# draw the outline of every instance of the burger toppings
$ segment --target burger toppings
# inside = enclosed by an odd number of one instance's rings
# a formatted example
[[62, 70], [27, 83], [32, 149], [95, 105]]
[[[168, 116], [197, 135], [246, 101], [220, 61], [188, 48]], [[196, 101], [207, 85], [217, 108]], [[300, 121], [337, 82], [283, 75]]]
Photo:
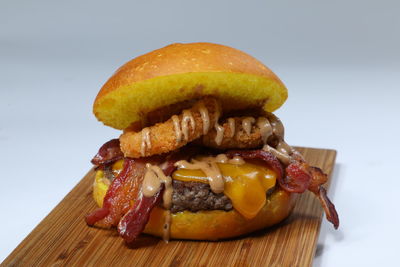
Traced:
[[124, 156], [120, 148], [120, 143], [119, 139], [113, 139], [103, 144], [105, 145], [102, 145], [98, 152], [92, 160], [91, 159], [92, 164], [97, 165], [95, 166], [106, 165], [107, 163], [111, 163], [119, 159], [122, 159]]
[[103, 202], [103, 207], [98, 209], [86, 216], [86, 221], [90, 226], [95, 224], [100, 227], [108, 228], [112, 226], [116, 226], [123, 215], [127, 212], [130, 207], [131, 201], [136, 198], [145, 172], [145, 165], [142, 160], [138, 160], [126, 158], [124, 161], [123, 169], [113, 181], [108, 189]]
[[[146, 226], [152, 209], [159, 204], [166, 210], [164, 226], [164, 240], [168, 240], [171, 216], [170, 212], [193, 211], [215, 209], [228, 210], [233, 209], [248, 219], [254, 218], [266, 203], [268, 195], [277, 187], [292, 193], [301, 193], [308, 189], [316, 195], [324, 208], [328, 220], [337, 228], [339, 221], [334, 205], [330, 202], [322, 185], [327, 181], [327, 177], [320, 169], [309, 166], [298, 152], [284, 142], [284, 128], [279, 119], [269, 112], [257, 117], [250, 116], [222, 117], [220, 103], [214, 97], [205, 97], [194, 104], [191, 108], [183, 110], [180, 114], [172, 114], [170, 119], [144, 128], [138, 132], [127, 128], [119, 139], [111, 140], [102, 146], [92, 162], [109, 177], [114, 177], [104, 198], [103, 207], [86, 216], [87, 224], [103, 227], [118, 226], [119, 233], [128, 243], [133, 242]], [[122, 170], [118, 172], [114, 169], [120, 158], [125, 158]], [[201, 153], [198, 147], [210, 147]], [[192, 142], [198, 146], [187, 145]]]
[[124, 216], [120, 221], [118, 225], [118, 232], [124, 239], [128, 243], [133, 242], [144, 229], [149, 219], [151, 211], [157, 203], [161, 201], [164, 188], [160, 186], [156, 192], [152, 196], [147, 196], [143, 195], [137, 199], [134, 203], [132, 207]]
[[240, 157], [236, 156], [230, 159], [224, 154], [220, 154], [215, 157], [203, 157], [196, 159], [192, 159], [191, 163], [184, 161], [179, 161], [175, 164], [179, 169], [173, 173], [174, 180], [189, 181], [196, 181], [209, 184], [211, 189], [215, 193], [224, 193], [232, 202], [233, 208], [245, 217], [249, 219], [254, 218], [266, 202], [266, 192], [275, 186], [276, 178], [276, 173], [271, 169], [263, 167], [259, 165], [246, 162]]
[[194, 104], [192, 108], [184, 111], [179, 115], [175, 115], [164, 123], [160, 123], [144, 128], [140, 133], [132, 130], [126, 130], [120, 137], [121, 149], [125, 157], [138, 158], [151, 156], [178, 150], [180, 148], [200, 137], [209, 130], [210, 126], [215, 124], [219, 117], [219, 113], [220, 105], [215, 98], [207, 97]]

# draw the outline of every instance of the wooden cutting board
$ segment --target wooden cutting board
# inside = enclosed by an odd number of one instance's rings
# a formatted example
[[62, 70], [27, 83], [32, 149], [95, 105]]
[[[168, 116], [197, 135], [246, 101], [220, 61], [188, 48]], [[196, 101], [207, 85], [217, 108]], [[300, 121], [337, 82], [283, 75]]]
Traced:
[[[316, 198], [309, 193], [302, 194], [291, 216], [278, 226], [243, 237], [231, 240], [216, 242], [184, 241], [171, 240], [167, 245], [160, 239], [144, 235], [140, 237], [133, 247], [127, 247], [115, 230], [105, 230], [88, 227], [84, 221], [84, 215], [96, 208], [95, 204], [92, 198], [92, 185], [95, 173], [91, 170], [80, 182], [53, 210], [21, 243], [3, 262], [1, 266], [135, 266], [310, 266], [314, 257], [322, 216], [322, 210]], [[310, 164], [322, 168], [330, 177], [335, 163], [336, 151], [324, 149], [298, 148]]]

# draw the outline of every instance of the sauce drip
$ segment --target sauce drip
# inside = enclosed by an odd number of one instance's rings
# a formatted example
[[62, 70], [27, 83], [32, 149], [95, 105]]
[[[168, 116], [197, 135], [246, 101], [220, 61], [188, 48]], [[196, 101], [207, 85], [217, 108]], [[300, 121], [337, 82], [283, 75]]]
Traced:
[[182, 130], [181, 132], [179, 117], [176, 115], [174, 115], [170, 118], [172, 118], [174, 127], [175, 134], [177, 143], [181, 142], [182, 140]]
[[215, 193], [222, 193], [224, 189], [224, 179], [216, 163], [215, 162], [211, 162], [201, 161], [193, 159], [191, 164], [185, 160], [182, 160], [175, 163], [175, 165], [179, 168], [191, 169], [192, 170], [199, 169], [203, 171], [207, 177], [210, 185], [211, 190]]
[[203, 126], [203, 133], [204, 135], [208, 133], [210, 125], [210, 122], [208, 110], [205, 108], [204, 103], [200, 103], [199, 112], [201, 115]]
[[265, 144], [263, 148], [263, 150], [268, 152], [272, 154], [277, 157], [280, 161], [286, 165], [288, 165], [290, 163], [291, 157], [287, 154], [285, 154], [275, 149], [267, 144]]
[[217, 145], [221, 145], [224, 135], [224, 127], [219, 124], [218, 123], [217, 121], [215, 124], [215, 128], [216, 132], [215, 141]]
[[166, 176], [163, 172], [161, 168], [158, 166], [147, 163], [146, 166], [147, 169], [144, 178], [142, 186], [142, 192], [144, 196], [149, 197], [154, 196], [159, 189], [160, 189], [161, 183], [164, 183], [165, 188], [163, 196], [163, 204], [166, 209], [170, 209], [172, 202], [172, 190], [173, 192], [172, 184], [172, 180], [170, 176]]
[[276, 149], [280, 152], [284, 154], [288, 154], [288, 155], [292, 153], [293, 151], [292, 147], [287, 144], [287, 143], [282, 140], [280, 140], [280, 142], [278, 144]]
[[269, 113], [269, 120], [272, 126], [273, 132], [279, 139], [283, 140], [284, 138], [284, 128], [282, 123], [279, 118], [274, 115], [275, 114]]
[[141, 149], [140, 150], [142, 156], [145, 156], [146, 152], [146, 150], [151, 148], [150, 131], [150, 129], [148, 128], [144, 128], [142, 131]]
[[272, 127], [270, 123], [267, 118], [263, 117], [259, 117], [257, 120], [257, 126], [259, 127], [263, 143], [266, 144], [267, 142], [268, 137], [272, 135], [273, 132]]
[[233, 118], [228, 118], [228, 123], [230, 131], [230, 135], [229, 137], [231, 138], [235, 136], [235, 119]]
[[175, 166], [186, 169], [197, 170], [199, 169], [204, 172], [208, 179], [211, 190], [215, 193], [221, 193], [224, 191], [224, 187], [225, 181], [217, 164], [218, 163], [227, 163], [241, 165], [239, 164], [244, 164], [244, 160], [240, 157], [236, 157], [232, 159], [228, 159], [228, 157], [224, 154], [220, 154], [215, 157], [203, 157], [199, 159], [194, 159], [190, 162], [185, 160], [181, 160], [175, 163]]
[[166, 176], [160, 167], [158, 166], [147, 163], [146, 166], [147, 169], [144, 178], [142, 185], [142, 191], [143, 195], [147, 197], [151, 197], [155, 195], [158, 191], [163, 182], [165, 188], [163, 195], [163, 207], [167, 210], [166, 213], [163, 229], [163, 241], [168, 242], [170, 235], [170, 227], [171, 217], [170, 210], [172, 203], [172, 192], [173, 194], [172, 180], [170, 176]]
[[[176, 115], [174, 115], [170, 118], [172, 119], [177, 143], [181, 142], [182, 140], [189, 141], [189, 132], [190, 130], [189, 125], [194, 132], [196, 126], [196, 122], [190, 110], [183, 110], [182, 115], [182, 120]], [[203, 134], [207, 134], [209, 130], [210, 126], [210, 120], [208, 111], [203, 102], [202, 101], [199, 105], [198, 113], [199, 112], [202, 120]], [[223, 135], [223, 128], [221, 125], [218, 129], [222, 128], [222, 135], [220, 132], [217, 139], [222, 141]], [[217, 113], [217, 120], [220, 114]], [[217, 128], [217, 122], [216, 124], [216, 130]]]
[[[181, 122], [177, 115], [174, 115], [171, 117], [173, 122], [176, 139], [177, 143], [181, 142], [184, 138], [187, 141], [189, 138], [189, 125], [190, 123], [190, 127], [194, 130], [196, 125], [192, 113], [188, 110], [184, 110], [183, 113]], [[182, 138], [183, 135], [183, 139]]]
[[[247, 135], [251, 134], [252, 127], [255, 122], [260, 132], [261, 138], [264, 144], [263, 150], [267, 151], [273, 154], [283, 163], [287, 165], [291, 159], [291, 155], [296, 152], [295, 150], [284, 141], [284, 129], [283, 125], [279, 119], [273, 113], [268, 113], [266, 117], [258, 117], [257, 120], [253, 117], [246, 117], [242, 119], [242, 126], [243, 130]], [[218, 146], [222, 143], [224, 135], [224, 129], [221, 129], [216, 122], [215, 128], [217, 133], [215, 138], [215, 142]], [[235, 119], [230, 117], [227, 121], [230, 131], [230, 136], [226, 136], [232, 139], [235, 135]], [[268, 140], [270, 136], [275, 136], [278, 142], [276, 148], [272, 147], [268, 144]]]
[[188, 140], [189, 136], [189, 122], [192, 129], [193, 131], [195, 128], [195, 121], [190, 110], [184, 110], [183, 112], [183, 116], [181, 124], [181, 129], [183, 133], [185, 140]]
[[[276, 116], [271, 113], [268, 114], [268, 119], [263, 117], [258, 118], [257, 124], [260, 129], [261, 134], [264, 144], [263, 150], [271, 153], [277, 157], [283, 164], [288, 165], [292, 159], [291, 155], [294, 151], [284, 140], [284, 129], [283, 125], [280, 120]], [[271, 135], [275, 135], [278, 140], [278, 143], [275, 149], [267, 144], [268, 139]]]
[[217, 145], [220, 145], [222, 142], [224, 135], [225, 128], [218, 123], [218, 120], [220, 115], [220, 111], [217, 111], [215, 115], [215, 123], [214, 127], [216, 131], [215, 141]]
[[255, 122], [255, 118], [251, 117], [247, 117], [242, 120], [242, 126], [244, 130], [247, 134], [248, 135], [252, 134], [251, 133], [252, 124], [256, 123]]

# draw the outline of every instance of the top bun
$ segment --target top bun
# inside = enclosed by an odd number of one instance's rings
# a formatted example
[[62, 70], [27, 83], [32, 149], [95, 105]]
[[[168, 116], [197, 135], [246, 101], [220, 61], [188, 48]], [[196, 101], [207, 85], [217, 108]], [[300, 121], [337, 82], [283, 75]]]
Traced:
[[251, 56], [239, 50], [226, 46], [209, 43], [190, 43], [186, 44], [172, 44], [165, 47], [140, 56], [128, 62], [118, 69], [104, 85], [96, 97], [93, 108], [94, 115], [106, 125], [121, 130], [133, 125], [145, 126], [148, 113], [173, 104], [201, 97], [207, 95], [215, 95], [221, 102], [223, 111], [230, 111], [250, 108], [261, 107], [266, 111], [271, 112], [279, 108], [287, 98], [287, 90], [285, 86], [273, 72], [259, 61]]

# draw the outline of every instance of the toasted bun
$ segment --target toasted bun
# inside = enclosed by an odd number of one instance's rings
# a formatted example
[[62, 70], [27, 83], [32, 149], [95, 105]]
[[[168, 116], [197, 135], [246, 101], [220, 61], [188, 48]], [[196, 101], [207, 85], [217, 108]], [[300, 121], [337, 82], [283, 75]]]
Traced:
[[[193, 212], [187, 211], [172, 214], [171, 219], [170, 238], [175, 239], [212, 240], [232, 238], [271, 226], [280, 222], [288, 216], [293, 209], [297, 195], [289, 193], [278, 188], [267, 200], [266, 204], [257, 215], [252, 219], [246, 219], [235, 210], [227, 211], [218, 210]], [[163, 227], [167, 210], [156, 206], [151, 213], [149, 222], [147, 224], [144, 233], [162, 237], [163, 233]], [[97, 172], [94, 185], [93, 196], [100, 208], [103, 204], [103, 200], [107, 190], [108, 186], [104, 181], [102, 172]]]
[[247, 54], [231, 47], [209, 43], [191, 43], [187, 44], [173, 44], [138, 57], [128, 62], [117, 70], [101, 89], [96, 98], [93, 109], [95, 116], [106, 125], [119, 129], [123, 129], [133, 125], [146, 126], [146, 114], [166, 106], [207, 95], [215, 95], [220, 99], [224, 111], [235, 110], [258, 107], [262, 107], [265, 111], [272, 112], [281, 106], [287, 98], [287, 90], [284, 85], [274, 73], [259, 61]]

